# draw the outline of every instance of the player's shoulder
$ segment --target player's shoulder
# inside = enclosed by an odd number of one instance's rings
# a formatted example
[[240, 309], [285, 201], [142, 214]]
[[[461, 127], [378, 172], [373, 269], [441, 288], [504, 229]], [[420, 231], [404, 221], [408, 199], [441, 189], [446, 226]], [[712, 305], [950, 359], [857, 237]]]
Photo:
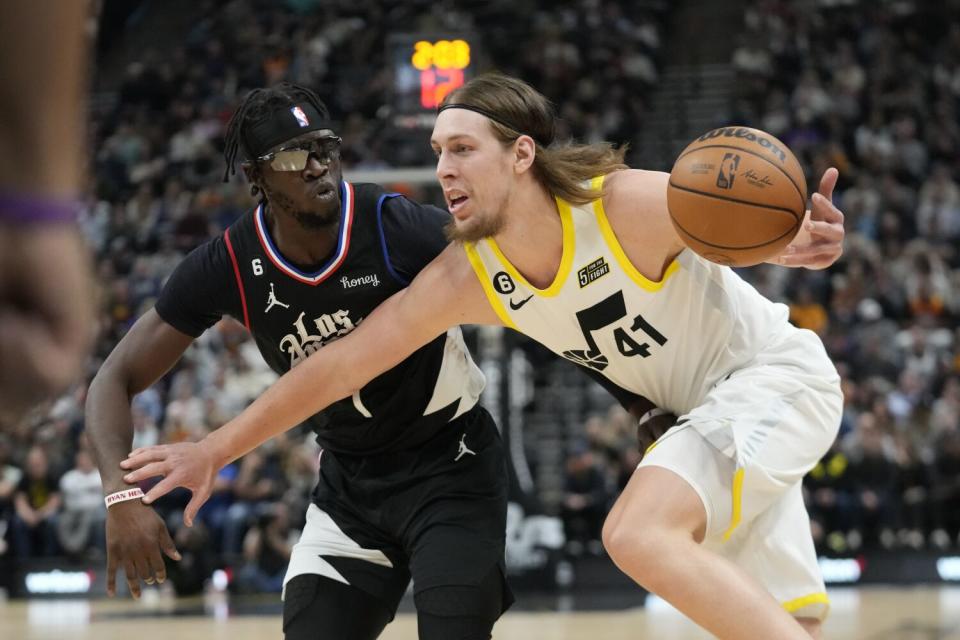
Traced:
[[354, 207], [361, 210], [375, 209], [381, 206], [385, 201], [393, 199], [399, 195], [398, 193], [391, 191], [376, 183], [362, 182], [347, 182], [351, 190], [354, 201]]
[[351, 187], [354, 194], [358, 199], [361, 197], [370, 197], [377, 198], [383, 195], [392, 195], [393, 193], [384, 188], [382, 185], [376, 183], [364, 182], [359, 182], [343, 181]]
[[386, 215], [399, 219], [412, 218], [416, 219], [429, 218], [439, 218], [446, 222], [450, 217], [449, 212], [437, 206], [418, 202], [401, 193], [394, 193], [386, 192], [382, 207]]
[[604, 182], [603, 209], [621, 244], [628, 246], [666, 243], [671, 254], [683, 248], [670, 220], [666, 197], [670, 174], [664, 172], [629, 169], [608, 174]]
[[665, 202], [667, 185], [669, 180], [669, 174], [664, 172], [635, 169], [627, 169], [613, 172], [605, 176], [603, 185], [604, 189], [604, 204], [605, 208], [624, 206], [634, 206], [639, 203], [652, 202]]

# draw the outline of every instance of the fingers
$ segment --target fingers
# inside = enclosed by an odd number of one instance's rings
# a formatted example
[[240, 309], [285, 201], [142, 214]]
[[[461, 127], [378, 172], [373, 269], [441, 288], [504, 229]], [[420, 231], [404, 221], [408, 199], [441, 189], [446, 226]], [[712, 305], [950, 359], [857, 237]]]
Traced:
[[819, 185], [818, 193], [822, 195], [828, 201], [832, 199], [832, 194], [838, 180], [839, 173], [837, 169], [833, 167], [830, 167], [824, 172]]
[[148, 570], [148, 576], [145, 580], [148, 584], [152, 584], [155, 579], [157, 583], [163, 583], [166, 578], [166, 571], [164, 562], [158, 548], [152, 549], [147, 558]]
[[148, 561], [141, 553], [133, 558], [133, 563], [136, 569], [139, 579], [149, 585], [154, 584], [154, 576], [151, 570]]
[[823, 221], [831, 223], [838, 223], [842, 225], [844, 218], [843, 213], [833, 204], [829, 198], [819, 193], [815, 193], [811, 199], [812, 205], [808, 222], [813, 221]]
[[148, 463], [153, 462], [160, 462], [167, 458], [166, 446], [153, 446], [155, 447], [140, 448], [129, 454], [127, 458], [120, 463], [121, 468], [128, 469], [134, 469], [142, 467]]
[[831, 265], [840, 255], [840, 251], [834, 250], [829, 252], [783, 255], [777, 258], [777, 264], [788, 267], [824, 268]]
[[182, 558], [176, 547], [174, 542], [165, 526], [162, 526], [160, 537], [160, 546], [164, 553], [170, 558], [176, 561], [180, 561]]
[[154, 501], [165, 495], [178, 486], [177, 481], [171, 476], [167, 476], [147, 492], [147, 493], [142, 499], [143, 504], [150, 504]]
[[107, 583], [106, 587], [108, 596], [113, 597], [116, 593], [116, 577], [117, 566], [115, 557], [115, 553], [108, 551], [107, 558]]
[[137, 570], [134, 564], [131, 560], [125, 560], [124, 567], [127, 583], [131, 594], [135, 599], [139, 599], [141, 593], [140, 588], [139, 580], [137, 576]]
[[157, 476], [166, 476], [168, 469], [166, 462], [152, 462], [133, 471], [124, 475], [124, 481], [130, 484], [135, 484], [143, 480]]
[[195, 518], [199, 510], [206, 501], [210, 494], [195, 491], [184, 512], [184, 522], [188, 527], [192, 527]]
[[832, 243], [837, 243], [842, 241], [845, 235], [842, 220], [842, 214], [840, 214], [841, 220], [837, 221], [836, 220], [828, 221], [809, 220], [804, 224], [805, 228], [810, 234], [812, 238], [821, 240]]

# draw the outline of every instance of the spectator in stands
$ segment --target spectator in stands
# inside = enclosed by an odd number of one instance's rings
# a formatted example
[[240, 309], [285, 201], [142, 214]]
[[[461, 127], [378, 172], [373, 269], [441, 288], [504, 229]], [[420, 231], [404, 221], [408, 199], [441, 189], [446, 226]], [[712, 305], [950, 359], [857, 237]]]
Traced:
[[13, 464], [10, 457], [10, 437], [4, 434], [0, 434], [0, 556], [4, 555], [8, 548], [6, 537], [13, 515], [13, 505], [14, 495], [22, 476], [20, 468]]
[[938, 455], [934, 467], [934, 482], [932, 492], [932, 501], [937, 522], [931, 539], [936, 547], [945, 548], [952, 544], [960, 545], [960, 430], [954, 430], [942, 435], [937, 444]]
[[908, 434], [901, 434], [896, 437], [896, 461], [899, 468], [897, 492], [901, 497], [898, 518], [898, 542], [901, 546], [916, 549], [922, 548], [925, 542], [927, 532], [932, 530], [933, 515], [931, 502], [932, 470], [928, 460], [931, 456], [929, 452], [923, 452], [918, 450], [913, 438]]
[[238, 576], [238, 588], [243, 591], [279, 593], [282, 588], [283, 580], [290, 557], [292, 548], [299, 536], [300, 532], [291, 528], [288, 509], [284, 503], [279, 502], [258, 518], [256, 524], [247, 532], [243, 546], [244, 565]]
[[91, 547], [104, 551], [104, 525], [106, 514], [102, 493], [100, 477], [87, 448], [80, 448], [75, 455], [75, 466], [61, 477], [59, 486], [63, 501], [63, 510], [58, 514], [57, 525], [58, 540], [63, 551], [72, 556], [78, 556]]
[[849, 458], [843, 451], [839, 439], [815, 466], [804, 480], [805, 501], [809, 511], [815, 544], [820, 548], [826, 548], [833, 552], [844, 552], [847, 548], [847, 536], [853, 528], [854, 516], [854, 491]]
[[810, 286], [800, 286], [797, 291], [794, 302], [790, 305], [790, 321], [798, 327], [811, 330], [821, 336], [825, 335], [828, 322], [828, 315], [826, 309], [815, 298]]
[[562, 515], [569, 551], [574, 555], [579, 555], [585, 548], [598, 554], [601, 549], [600, 535], [611, 497], [606, 471], [597, 460], [593, 451], [585, 442], [576, 442], [567, 458], [562, 507]]
[[267, 509], [282, 496], [285, 482], [275, 444], [269, 444], [244, 456], [239, 462], [239, 469], [233, 485], [234, 500], [227, 510], [223, 524], [223, 537], [224, 554], [240, 554], [245, 533], [249, 525], [263, 510]]
[[198, 514], [199, 519], [204, 523], [209, 531], [213, 544], [219, 553], [229, 548], [224, 539], [225, 525], [230, 508], [234, 503], [234, 488], [238, 472], [238, 463], [232, 463], [225, 466], [219, 471], [212, 490], [211, 497]]
[[56, 518], [62, 502], [55, 477], [50, 473], [47, 455], [41, 447], [33, 446], [26, 457], [25, 471], [14, 496], [15, 513], [12, 524], [12, 536], [16, 553], [22, 557], [57, 555], [58, 548], [56, 537]]
[[893, 533], [896, 513], [895, 493], [899, 480], [897, 465], [892, 460], [889, 437], [878, 427], [876, 418], [872, 412], [864, 412], [859, 418], [850, 445], [850, 476], [854, 495], [853, 508], [855, 516], [854, 527], [849, 537], [850, 546], [855, 549], [862, 545], [868, 548], [876, 548], [880, 545], [889, 549], [894, 543]]

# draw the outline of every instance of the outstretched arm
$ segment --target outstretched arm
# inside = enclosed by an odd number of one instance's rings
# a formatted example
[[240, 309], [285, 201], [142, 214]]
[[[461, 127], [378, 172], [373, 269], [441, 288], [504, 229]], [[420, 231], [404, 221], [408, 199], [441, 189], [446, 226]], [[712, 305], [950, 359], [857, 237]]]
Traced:
[[338, 400], [349, 396], [375, 377], [394, 366], [422, 346], [453, 326], [470, 323], [496, 324], [497, 320], [467, 262], [462, 247], [452, 245], [414, 279], [412, 284], [383, 303], [350, 334], [319, 350], [281, 378], [241, 414], [196, 444], [184, 443], [135, 450], [122, 465], [125, 469], [137, 469], [124, 477], [128, 483], [159, 475], [166, 476], [143, 499], [148, 503], [178, 486], [191, 489], [194, 495], [184, 514], [185, 522], [190, 526], [194, 516], [208, 496], [217, 470], [278, 434], [286, 431]]

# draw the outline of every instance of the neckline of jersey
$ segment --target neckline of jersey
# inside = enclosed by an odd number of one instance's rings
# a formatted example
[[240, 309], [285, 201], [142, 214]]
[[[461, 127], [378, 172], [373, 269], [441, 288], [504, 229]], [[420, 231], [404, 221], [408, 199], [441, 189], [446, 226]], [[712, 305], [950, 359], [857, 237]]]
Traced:
[[555, 196], [562, 227], [562, 253], [559, 267], [552, 283], [546, 289], [540, 289], [532, 285], [516, 268], [503, 253], [493, 238], [487, 238], [486, 242], [511, 276], [534, 294], [544, 297], [554, 297], [560, 292], [569, 275], [575, 251], [575, 231], [572, 216], [571, 204], [560, 198]]
[[264, 217], [263, 206], [259, 204], [255, 212], [255, 226], [262, 246], [273, 264], [288, 276], [298, 281], [306, 284], [317, 285], [324, 281], [337, 270], [344, 261], [348, 252], [351, 233], [352, 222], [354, 217], [354, 198], [353, 185], [343, 180], [340, 187], [341, 203], [341, 209], [337, 249], [335, 253], [319, 271], [312, 273], [303, 272], [287, 261], [279, 251], [271, 238]]

